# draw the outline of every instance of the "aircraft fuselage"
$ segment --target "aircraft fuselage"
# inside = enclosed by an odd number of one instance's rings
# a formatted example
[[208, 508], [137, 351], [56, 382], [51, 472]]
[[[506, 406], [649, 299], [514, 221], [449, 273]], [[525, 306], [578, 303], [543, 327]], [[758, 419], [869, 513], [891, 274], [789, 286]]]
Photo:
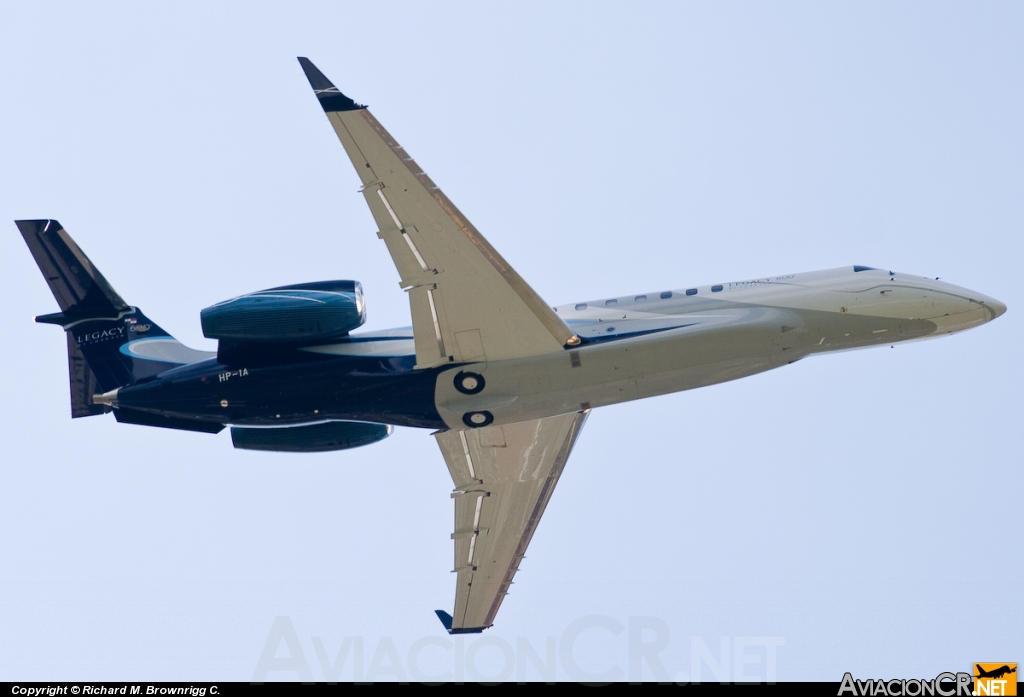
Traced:
[[992, 298], [939, 281], [862, 267], [846, 268], [770, 277], [684, 290], [622, 297], [558, 307], [555, 312], [582, 338], [580, 347], [515, 360], [470, 362], [416, 370], [411, 330], [362, 333], [331, 344], [208, 359], [182, 366], [121, 390], [110, 398], [112, 406], [178, 418], [248, 426], [283, 426], [330, 420], [361, 420], [435, 429], [472, 427], [530, 420], [720, 383], [790, 364], [808, 355], [940, 336], [976, 326], [1001, 315], [1006, 307]]

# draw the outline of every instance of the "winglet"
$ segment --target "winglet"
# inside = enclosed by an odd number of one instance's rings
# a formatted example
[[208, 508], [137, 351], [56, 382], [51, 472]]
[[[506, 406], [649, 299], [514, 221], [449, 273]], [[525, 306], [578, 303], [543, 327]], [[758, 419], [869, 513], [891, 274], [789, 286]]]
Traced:
[[312, 88], [325, 112], [338, 112], [365, 109], [365, 105], [358, 104], [338, 90], [308, 58], [298, 57], [299, 62]]
[[449, 634], [459, 634], [482, 633], [487, 627], [453, 628], [453, 617], [448, 613], [442, 610], [435, 610], [436, 614]]
[[453, 618], [450, 614], [442, 610], [434, 610], [439, 619], [442, 623], [446, 630], [450, 633], [452, 629]]

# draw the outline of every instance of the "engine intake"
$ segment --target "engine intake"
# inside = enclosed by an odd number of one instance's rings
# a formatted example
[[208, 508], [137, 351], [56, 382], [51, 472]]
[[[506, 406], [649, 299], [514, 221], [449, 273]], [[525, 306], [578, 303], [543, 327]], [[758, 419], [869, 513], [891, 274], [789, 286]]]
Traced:
[[227, 300], [202, 310], [201, 321], [204, 336], [212, 339], [247, 342], [309, 343], [341, 337], [362, 325], [366, 318], [365, 305], [361, 283], [356, 281], [338, 280], [291, 285], [264, 290]]

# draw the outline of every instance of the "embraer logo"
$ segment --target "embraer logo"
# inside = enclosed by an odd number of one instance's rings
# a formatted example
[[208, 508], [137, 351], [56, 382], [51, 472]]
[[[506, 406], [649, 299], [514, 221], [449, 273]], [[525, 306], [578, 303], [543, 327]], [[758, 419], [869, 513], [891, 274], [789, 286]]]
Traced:
[[112, 328], [112, 329], [89, 332], [79, 334], [76, 332], [76, 340], [79, 345], [94, 343], [124, 337], [124, 326]]

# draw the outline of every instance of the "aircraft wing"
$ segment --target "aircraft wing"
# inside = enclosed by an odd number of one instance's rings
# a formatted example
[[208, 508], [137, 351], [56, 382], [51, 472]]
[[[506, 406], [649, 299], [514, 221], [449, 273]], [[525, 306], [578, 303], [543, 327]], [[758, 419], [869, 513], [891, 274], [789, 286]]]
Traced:
[[362, 192], [401, 277], [401, 284], [409, 293], [418, 369], [450, 363], [517, 358], [557, 351], [580, 342], [572, 331], [486, 240], [364, 106], [343, 95], [307, 58], [298, 58], [302, 68], [362, 181]]
[[588, 410], [526, 422], [459, 431], [446, 431], [435, 434], [455, 485], [455, 530], [453, 534], [457, 577], [455, 605], [452, 615], [438, 610], [438, 614], [451, 633], [479, 632], [491, 625], [548, 502], [588, 414]]

